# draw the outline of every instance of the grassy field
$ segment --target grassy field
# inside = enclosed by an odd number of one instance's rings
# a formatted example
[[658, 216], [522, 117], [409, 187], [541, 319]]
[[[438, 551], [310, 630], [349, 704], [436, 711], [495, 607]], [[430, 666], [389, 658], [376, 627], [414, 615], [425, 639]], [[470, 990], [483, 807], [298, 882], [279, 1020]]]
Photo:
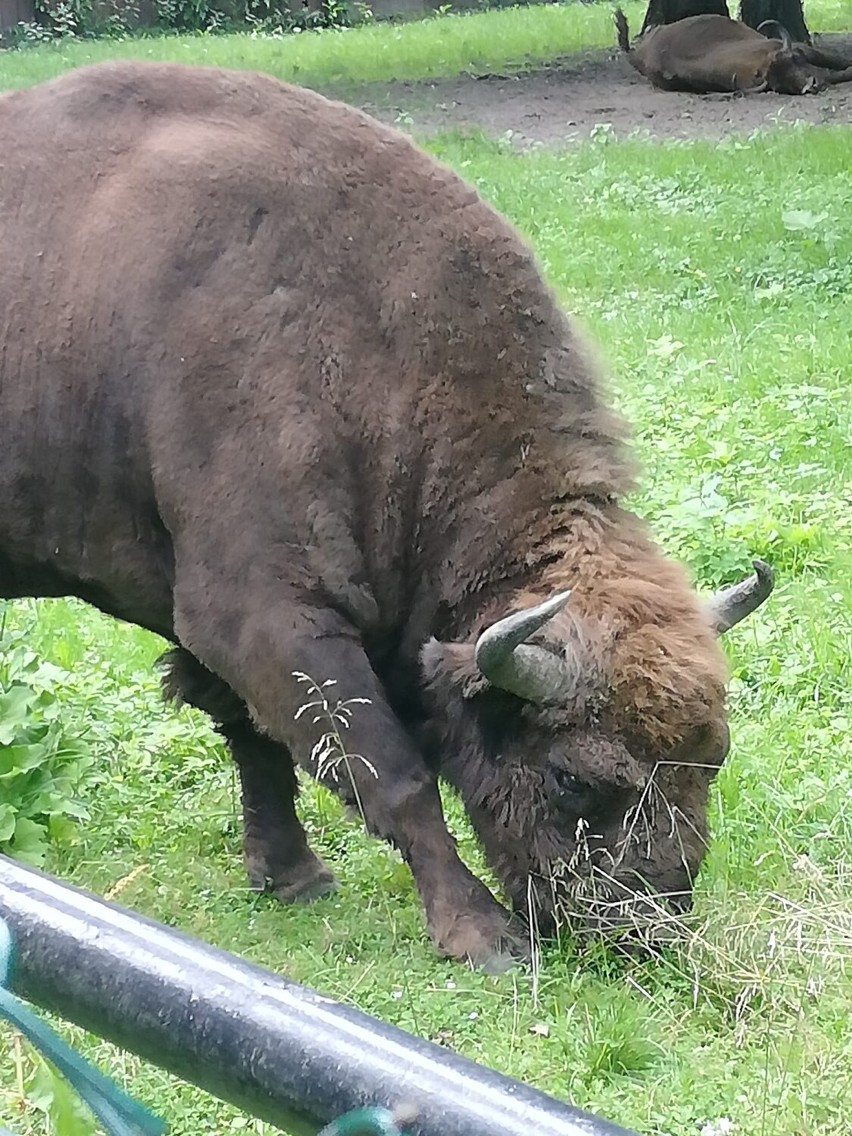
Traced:
[[[848, 129], [790, 129], [716, 145], [611, 142], [607, 135], [564, 154], [523, 153], [481, 137], [446, 137], [431, 143], [529, 236], [552, 283], [602, 345], [617, 402], [635, 423], [636, 443], [646, 467], [642, 493], [633, 502], [707, 587], [747, 569], [752, 553], [775, 564], [780, 585], [767, 607], [727, 638], [732, 667], [733, 755], [714, 785], [713, 840], [698, 886], [694, 930], [659, 959], [619, 960], [596, 946], [581, 953], [569, 939], [546, 945], [536, 972], [488, 978], [436, 959], [427, 941], [408, 871], [389, 848], [367, 838], [331, 797], [306, 785], [301, 809], [314, 844], [337, 868], [345, 886], [338, 895], [307, 908], [287, 911], [244, 887], [234, 776], [206, 723], [191, 711], [165, 712], [150, 666], [162, 645], [71, 602], [9, 604], [6, 630], [25, 629], [29, 643], [70, 674], [61, 684], [67, 729], [85, 737], [98, 758], [96, 783], [85, 794], [91, 819], [55, 843], [48, 869], [651, 1136], [848, 1136], [852, 1112], [852, 167]], [[343, 63], [308, 54], [284, 61], [289, 44], [216, 39], [68, 46], [1, 57], [5, 85], [35, 81], [95, 53], [186, 51], [186, 56], [330, 77], [374, 76], [373, 46], [345, 55], [349, 35], [375, 46], [376, 60], [418, 29], [373, 29], [327, 37]], [[68, 1034], [90, 1055], [170, 1122], [172, 1133], [272, 1131], [110, 1046], [70, 1029]], [[8, 1032], [0, 1031], [0, 1121], [24, 1136], [45, 1132], [43, 1080]], [[449, 818], [470, 863], [482, 866], [469, 827], [449, 800]], [[603, 12], [576, 7], [577, 37]], [[486, 58], [485, 33], [479, 47], [465, 47], [465, 64]], [[406, 58], [417, 72], [429, 53], [420, 45]], [[486, 19], [523, 21], [525, 13], [496, 13]]]
[[[245, 34], [188, 36], [85, 42], [63, 41], [57, 44], [25, 50], [0, 60], [0, 87], [22, 86], [41, 81], [72, 67], [115, 57], [132, 57], [261, 70], [285, 80], [316, 86], [355, 83], [389, 79], [423, 79], [485, 69], [521, 67], [570, 52], [613, 45], [614, 35], [609, 6], [574, 4], [505, 9], [394, 25], [369, 24], [346, 30], [314, 31], [283, 37], [257, 37]], [[623, 7], [633, 21], [641, 16], [642, 4], [637, 0], [628, 0]], [[820, 0], [828, 12], [841, 0]]]

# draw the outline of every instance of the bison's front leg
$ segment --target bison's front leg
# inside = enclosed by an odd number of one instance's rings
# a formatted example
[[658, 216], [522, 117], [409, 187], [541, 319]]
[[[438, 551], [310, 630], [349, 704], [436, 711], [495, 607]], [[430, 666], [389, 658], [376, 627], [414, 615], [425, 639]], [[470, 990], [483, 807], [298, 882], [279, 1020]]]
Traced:
[[442, 953], [495, 972], [506, 968], [525, 953], [507, 912], [462, 862], [444, 820], [437, 785], [415, 744], [395, 717], [355, 631], [330, 609], [309, 609], [287, 600], [279, 583], [273, 596], [252, 596], [259, 601], [252, 611], [233, 611], [240, 598], [232, 587], [211, 602], [216, 582], [187, 573], [176, 589], [176, 631], [182, 643], [215, 674], [220, 675], [248, 706], [258, 726], [285, 745], [302, 764], [360, 810], [369, 829], [394, 843], [409, 865], [424, 906], [431, 939]]

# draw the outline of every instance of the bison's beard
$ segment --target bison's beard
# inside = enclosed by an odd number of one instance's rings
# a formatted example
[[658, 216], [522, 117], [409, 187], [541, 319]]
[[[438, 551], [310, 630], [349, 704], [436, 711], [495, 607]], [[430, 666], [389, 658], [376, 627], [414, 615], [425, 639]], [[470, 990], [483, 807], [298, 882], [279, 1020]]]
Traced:
[[490, 859], [491, 865], [515, 911], [527, 920], [534, 932], [546, 937], [564, 931], [575, 938], [593, 935], [659, 942], [674, 939], [685, 929], [684, 917], [692, 906], [692, 887], [682, 876], [671, 889], [662, 889], [612, 863], [612, 857], [600, 848], [597, 853], [579, 852], [575, 857], [532, 868], [523, 876], [507, 864], [503, 855]]

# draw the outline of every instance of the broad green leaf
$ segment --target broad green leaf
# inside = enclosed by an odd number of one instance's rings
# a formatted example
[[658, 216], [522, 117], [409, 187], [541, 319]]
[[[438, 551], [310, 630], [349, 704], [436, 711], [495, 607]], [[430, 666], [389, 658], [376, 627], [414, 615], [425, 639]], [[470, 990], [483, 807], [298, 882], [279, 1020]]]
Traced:
[[787, 230], [808, 232], [819, 228], [828, 217], [826, 212], [816, 213], [806, 210], [789, 210], [782, 213], [782, 222]]
[[10, 803], [0, 803], [0, 844], [7, 842], [11, 839], [15, 831], [16, 823], [16, 810]]
[[9, 745], [15, 740], [19, 728], [26, 723], [38, 696], [34, 691], [22, 685], [13, 685], [6, 691], [0, 694], [0, 745]]
[[39, 866], [43, 865], [46, 848], [46, 834], [45, 827], [28, 818], [19, 816], [16, 823], [14, 836], [8, 851], [12, 857], [34, 866]]

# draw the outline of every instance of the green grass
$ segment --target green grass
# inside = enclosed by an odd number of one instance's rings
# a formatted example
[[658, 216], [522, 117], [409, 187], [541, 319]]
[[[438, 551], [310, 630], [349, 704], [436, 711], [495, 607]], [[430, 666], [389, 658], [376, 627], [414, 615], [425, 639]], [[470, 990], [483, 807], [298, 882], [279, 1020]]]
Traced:
[[[24, 86], [45, 80], [73, 67], [117, 57], [128, 57], [254, 69], [309, 86], [342, 85], [394, 79], [426, 79], [496, 68], [517, 68], [585, 49], [611, 46], [615, 42], [609, 5], [572, 3], [568, 5], [543, 5], [453, 16], [396, 25], [364, 25], [349, 29], [304, 32], [280, 38], [241, 34], [168, 37], [87, 42], [66, 41], [0, 56], [0, 87]], [[641, 19], [642, 3], [628, 0], [624, 8], [631, 19]]]
[[[635, 506], [652, 519], [667, 550], [686, 559], [706, 586], [736, 573], [755, 552], [776, 564], [780, 585], [769, 606], [730, 637], [735, 749], [713, 792], [713, 843], [698, 888], [695, 934], [656, 962], [615, 960], [600, 949], [581, 956], [566, 942], [547, 947], [537, 974], [488, 979], [436, 959], [427, 944], [409, 874], [392, 851], [365, 836], [326, 793], [308, 786], [302, 810], [315, 845], [338, 866], [346, 887], [339, 896], [306, 909], [284, 910], [247, 892], [243, 883], [233, 775], [204, 721], [187, 710], [175, 715], [161, 709], [150, 668], [157, 642], [64, 602], [18, 605], [10, 618], [29, 627], [34, 644], [75, 674], [66, 696], [69, 721], [87, 732], [102, 758], [103, 781], [88, 801], [93, 820], [51, 855], [50, 869], [103, 893], [134, 873], [120, 900], [381, 1016], [646, 1133], [695, 1136], [700, 1125], [724, 1115], [760, 1136], [845, 1136], [852, 1105], [852, 976], [852, 749], [852, 594], [848, 570], [852, 540], [849, 296], [852, 289], [852, 182], [845, 131], [801, 129], [716, 146], [597, 142], [563, 154], [520, 154], [481, 138], [445, 137], [435, 149], [472, 180], [530, 236], [566, 305], [581, 312], [614, 367], [616, 398], [634, 421], [647, 476]], [[80, 1042], [184, 1133], [223, 1131], [242, 1118], [203, 1095], [91, 1039]], [[471, 862], [481, 864], [464, 819], [451, 801], [450, 819]], [[3, 1082], [7, 1115], [17, 1094], [10, 1066]]]
[[[395, 854], [345, 818], [335, 799], [309, 784], [301, 811], [314, 844], [337, 868], [345, 886], [337, 896], [307, 908], [283, 910], [244, 887], [234, 775], [203, 718], [162, 708], [150, 666], [160, 647], [151, 636], [110, 622], [76, 603], [11, 605], [8, 622], [27, 628], [33, 645], [73, 673], [65, 692], [68, 727], [86, 736], [100, 757], [103, 778], [86, 801], [93, 818], [50, 853], [49, 870], [190, 932], [651, 1136], [693, 1136], [721, 1116], [733, 1119], [737, 1136], [848, 1136], [852, 1102], [852, 586], [852, 411], [848, 394], [852, 352], [852, 177], [847, 129], [781, 130], [716, 145], [597, 140], [563, 154], [518, 152], [482, 137], [445, 136], [432, 146], [527, 233], [567, 308], [579, 312], [614, 372], [613, 395], [632, 420], [646, 475], [634, 506], [650, 519], [667, 550], [687, 561], [705, 587], [744, 570], [754, 553], [776, 565], [780, 584], [770, 603], [729, 637], [734, 748], [713, 792], [713, 840], [697, 889], [694, 931], [657, 960], [618, 960], [596, 945], [581, 955], [569, 940], [547, 945], [536, 973], [487, 978], [436, 958], [427, 942], [409, 873]], [[76, 1044], [170, 1121], [173, 1134], [224, 1133], [245, 1123], [234, 1110], [91, 1037], [68, 1030]], [[0, 1121], [25, 1136], [46, 1130], [26, 1085], [32, 1065], [0, 1031]], [[1, 58], [4, 76], [21, 61], [81, 62], [76, 46]], [[448, 815], [467, 859], [481, 870], [481, 860], [464, 817], [451, 799]], [[176, 40], [109, 48], [177, 48]], [[203, 39], [196, 49], [233, 41]]]
[[[328, 87], [394, 79], [426, 79], [494, 69], [517, 69], [577, 51], [614, 46], [610, 3], [572, 3], [525, 7], [431, 19], [400, 25], [366, 25], [350, 29], [306, 32], [279, 38], [239, 34], [127, 39], [123, 41], [69, 41], [0, 54], [0, 89], [25, 86], [49, 79], [73, 67], [117, 57], [175, 61], [205, 65], [255, 69], [307, 86]], [[809, 0], [808, 24], [818, 31], [849, 30], [848, 0]], [[641, 19], [645, 0], [625, 0], [623, 6], [633, 28]]]

